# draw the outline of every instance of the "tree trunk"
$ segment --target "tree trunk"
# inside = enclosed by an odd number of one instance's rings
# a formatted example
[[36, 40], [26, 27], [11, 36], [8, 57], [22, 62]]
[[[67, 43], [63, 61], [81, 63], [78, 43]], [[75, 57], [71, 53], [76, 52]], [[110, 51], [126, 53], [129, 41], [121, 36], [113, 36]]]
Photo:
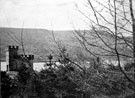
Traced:
[[[130, 13], [132, 21], [132, 28], [133, 42], [133, 57], [134, 71], [134, 82], [135, 80], [135, 20], [133, 12], [133, 9], [132, 0], [129, 0], [130, 6]], [[135, 84], [134, 87], [135, 89]]]

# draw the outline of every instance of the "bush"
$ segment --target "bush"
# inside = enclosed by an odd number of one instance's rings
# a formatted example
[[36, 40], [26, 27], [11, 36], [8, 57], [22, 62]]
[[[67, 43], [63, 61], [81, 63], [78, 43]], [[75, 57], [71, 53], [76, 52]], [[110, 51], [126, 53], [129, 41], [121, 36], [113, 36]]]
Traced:
[[16, 88], [16, 84], [14, 84], [12, 79], [5, 73], [7, 72], [2, 72], [1, 70], [1, 98], [9, 98], [9, 96], [11, 96]]

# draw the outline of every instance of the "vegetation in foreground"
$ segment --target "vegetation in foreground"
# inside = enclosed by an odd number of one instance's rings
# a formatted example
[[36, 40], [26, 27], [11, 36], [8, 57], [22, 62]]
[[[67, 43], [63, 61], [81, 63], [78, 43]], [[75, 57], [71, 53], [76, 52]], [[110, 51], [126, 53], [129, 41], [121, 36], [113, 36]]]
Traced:
[[[52, 67], [52, 63], [48, 64], [49, 68], [48, 69], [44, 69], [40, 72], [37, 72], [28, 68], [22, 67], [19, 72], [17, 76], [13, 79], [12, 79], [7, 75], [3, 72], [1, 72], [1, 78], [2, 76], [1, 85], [2, 89], [1, 97], [4, 98], [134, 98], [134, 91], [135, 89], [133, 84], [124, 77], [124, 76], [117, 68], [111, 67], [106, 68], [102, 67], [102, 64], [96, 61], [93, 64], [91, 63], [89, 68], [85, 68], [79, 69], [76, 65], [72, 63], [64, 51], [58, 58], [61, 63], [61, 65], [60, 66]], [[125, 67], [126, 72], [133, 78], [133, 75], [130, 68]]]

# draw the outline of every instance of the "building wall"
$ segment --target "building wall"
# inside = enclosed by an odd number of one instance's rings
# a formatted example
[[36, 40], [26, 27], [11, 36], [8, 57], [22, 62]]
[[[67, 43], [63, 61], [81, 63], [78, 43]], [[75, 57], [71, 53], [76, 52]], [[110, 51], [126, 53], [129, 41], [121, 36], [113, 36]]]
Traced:
[[[44, 69], [44, 65], [47, 63], [43, 62], [34, 62], [33, 64], [33, 68], [35, 71], [39, 71], [43, 69]], [[1, 71], [7, 71], [7, 62], [0, 62], [1, 66]]]
[[22, 55], [18, 54], [19, 47], [17, 46], [8, 46], [8, 48], [6, 50], [6, 57], [7, 71], [17, 71], [23, 66], [21, 65], [25, 65], [25, 67], [30, 67], [30, 65], [32, 69], [33, 67], [33, 65], [34, 55]]

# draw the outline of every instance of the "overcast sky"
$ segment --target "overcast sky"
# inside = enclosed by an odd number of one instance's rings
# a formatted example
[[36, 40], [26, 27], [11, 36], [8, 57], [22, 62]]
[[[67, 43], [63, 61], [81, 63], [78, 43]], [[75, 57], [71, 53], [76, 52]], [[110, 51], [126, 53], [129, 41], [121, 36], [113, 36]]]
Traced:
[[37, 28], [53, 29], [52, 28], [55, 30], [64, 30], [73, 29], [75, 25], [76, 26], [81, 29], [85, 29], [86, 26], [85, 26], [82, 18], [77, 10], [77, 7], [76, 9], [75, 4], [82, 5], [84, 5], [83, 4], [85, 0], [0, 0], [0, 27], [18, 27]]
[[[94, 14], [92, 17], [93, 11], [91, 13], [85, 5], [87, 0], [0, 0], [0, 27], [10, 27], [29, 28], [40, 28], [58, 30], [70, 30], [75, 28], [80, 29], [88, 29], [88, 25], [86, 25], [84, 21], [86, 21], [88, 22], [84, 16], [80, 13], [75, 5], [78, 5], [80, 10], [86, 14], [90, 13], [89, 14], [88, 17], [90, 17], [90, 19], [94, 20]], [[107, 21], [113, 21], [105, 11], [101, 14], [109, 20]], [[94, 7], [102, 9], [101, 8], [97, 3], [93, 2], [97, 0], [91, 0]], [[103, 0], [99, 2], [102, 2], [105, 6], [106, 4], [105, 2], [109, 0]], [[135, 3], [135, 0], [133, 0], [134, 1]], [[101, 23], [103, 23], [102, 21]]]

